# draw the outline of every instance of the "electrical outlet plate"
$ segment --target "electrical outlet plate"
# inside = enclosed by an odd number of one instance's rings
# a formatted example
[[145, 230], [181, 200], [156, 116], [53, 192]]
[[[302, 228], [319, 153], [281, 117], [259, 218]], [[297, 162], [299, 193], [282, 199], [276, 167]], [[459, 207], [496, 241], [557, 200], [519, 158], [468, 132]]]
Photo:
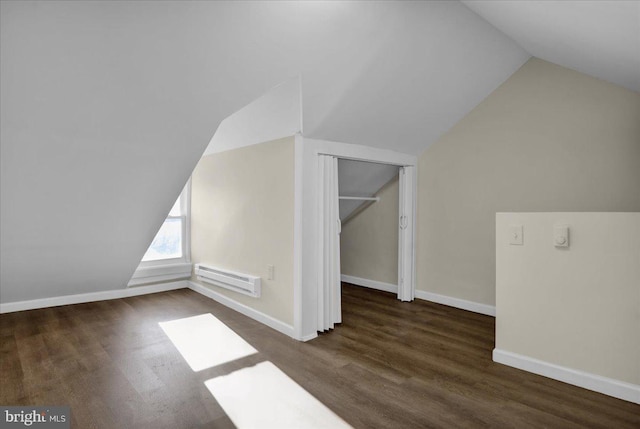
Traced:
[[554, 225], [554, 247], [569, 247], [569, 229], [567, 225]]
[[509, 228], [509, 244], [512, 245], [523, 245], [523, 225], [510, 225]]

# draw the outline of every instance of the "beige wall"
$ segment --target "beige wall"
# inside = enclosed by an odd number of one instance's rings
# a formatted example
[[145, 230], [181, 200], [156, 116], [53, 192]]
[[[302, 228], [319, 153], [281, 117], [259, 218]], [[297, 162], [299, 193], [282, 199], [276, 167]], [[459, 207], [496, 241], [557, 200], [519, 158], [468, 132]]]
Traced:
[[[228, 297], [288, 324], [293, 325], [293, 233], [294, 211], [294, 137], [274, 141], [219, 153], [203, 157], [195, 169], [192, 180], [191, 215], [191, 243], [193, 263], [202, 263], [262, 277], [261, 298], [254, 298], [206, 283], [195, 281]], [[267, 280], [267, 268], [269, 264], [275, 266], [275, 280]]]
[[[496, 216], [497, 297], [496, 348], [559, 365], [635, 384], [640, 386], [640, 218], [640, 213], [501, 213]], [[569, 225], [569, 248], [556, 248], [553, 244], [553, 227], [556, 223]], [[508, 225], [523, 225], [524, 246], [509, 245]]]
[[559, 66], [534, 58], [527, 63], [437, 142], [421, 154], [419, 161], [418, 210], [417, 289], [491, 305], [495, 304], [495, 213], [503, 211], [640, 211], [640, 94]]
[[398, 228], [399, 184], [397, 177], [383, 187], [377, 194], [381, 200], [370, 205], [343, 224], [341, 236], [341, 274], [397, 285], [398, 273]]

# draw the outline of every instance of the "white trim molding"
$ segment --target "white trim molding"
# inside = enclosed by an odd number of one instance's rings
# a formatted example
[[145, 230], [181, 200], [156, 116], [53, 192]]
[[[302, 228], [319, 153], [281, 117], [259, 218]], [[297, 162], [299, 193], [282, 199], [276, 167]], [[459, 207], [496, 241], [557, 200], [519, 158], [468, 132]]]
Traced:
[[398, 286], [393, 284], [367, 279], [357, 277], [343, 274], [341, 276], [341, 281], [359, 286], [365, 287], [378, 290], [389, 292], [397, 294], [398, 290]]
[[433, 302], [461, 309], [494, 317], [496, 316], [496, 311], [495, 306], [479, 303], [462, 299], [420, 290], [415, 290], [415, 296], [416, 298]]
[[171, 280], [187, 279], [191, 277], [192, 271], [192, 263], [175, 263], [173, 264], [163, 264], [144, 266], [140, 266], [137, 268], [127, 286], [129, 287], [158, 282], [165, 282]]
[[334, 156], [339, 158], [374, 162], [402, 166], [418, 166], [418, 156], [385, 149], [376, 148], [371, 146], [338, 142], [325, 140], [305, 138], [305, 144], [309, 145], [313, 145], [315, 154], [322, 154]]
[[318, 333], [317, 332], [315, 333], [300, 337], [301, 338], [294, 338], [302, 342], [305, 342], [309, 341], [318, 337]]
[[301, 339], [295, 337], [294, 331], [294, 327], [257, 310], [236, 301], [209, 288], [194, 282], [190, 281], [188, 283], [190, 289], [198, 293], [216, 301], [221, 304], [263, 324], [294, 339]]
[[179, 281], [154, 285], [134, 287], [123, 289], [112, 290], [80, 294], [46, 298], [24, 301], [5, 303], [0, 303], [0, 314], [28, 310], [60, 306], [74, 304], [116, 299], [180, 289], [189, 287], [187, 281]]
[[[300, 132], [294, 136], [294, 229], [293, 252], [294, 256], [293, 271], [294, 323], [295, 337], [304, 341], [303, 330], [302, 304], [303, 300], [302, 281], [302, 270], [303, 252], [302, 248], [303, 216], [303, 200], [304, 196], [303, 183], [303, 157], [304, 151], [303, 144], [303, 138]], [[302, 88], [300, 88], [300, 102], [302, 107]], [[302, 109], [300, 109], [301, 118], [300, 128], [302, 131]], [[307, 336], [313, 335], [313, 339], [317, 336], [317, 332]]]
[[561, 366], [526, 356], [495, 348], [493, 351], [493, 361], [502, 364], [560, 381], [610, 396], [638, 404], [640, 404], [640, 385], [633, 384], [566, 367]]

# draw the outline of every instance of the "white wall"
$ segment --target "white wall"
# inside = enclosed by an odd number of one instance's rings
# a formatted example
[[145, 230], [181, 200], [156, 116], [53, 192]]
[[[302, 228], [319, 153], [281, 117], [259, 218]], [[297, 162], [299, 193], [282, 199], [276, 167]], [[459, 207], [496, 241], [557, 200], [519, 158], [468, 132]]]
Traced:
[[[496, 218], [496, 312], [496, 349], [539, 360], [551, 364], [636, 385], [640, 403], [640, 213], [497, 213]], [[569, 248], [553, 247], [553, 229], [554, 225], [569, 225]], [[509, 244], [509, 229], [510, 225], [523, 225], [523, 246]]]
[[436, 143], [420, 155], [418, 195], [418, 270], [417, 289], [488, 305], [495, 304], [495, 241], [494, 218], [496, 212], [507, 211], [640, 211], [640, 94], [626, 89], [538, 59], [532, 59], [527, 63]]
[[[192, 176], [191, 226], [192, 261], [261, 277], [262, 288], [260, 298], [255, 298], [199, 281], [194, 276], [191, 280], [201, 285], [288, 325], [293, 326], [294, 224], [294, 137], [290, 137], [205, 156], [200, 160]], [[274, 265], [274, 280], [268, 279], [267, 265]]]

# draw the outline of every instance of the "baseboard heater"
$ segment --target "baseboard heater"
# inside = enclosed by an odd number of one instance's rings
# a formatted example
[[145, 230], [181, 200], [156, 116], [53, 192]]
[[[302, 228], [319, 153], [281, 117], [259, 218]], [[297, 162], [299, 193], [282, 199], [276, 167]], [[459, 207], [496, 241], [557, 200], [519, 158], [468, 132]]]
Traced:
[[202, 264], [195, 264], [195, 273], [198, 280], [235, 291], [236, 292], [258, 298], [261, 293], [261, 278], [246, 274], [231, 271]]

